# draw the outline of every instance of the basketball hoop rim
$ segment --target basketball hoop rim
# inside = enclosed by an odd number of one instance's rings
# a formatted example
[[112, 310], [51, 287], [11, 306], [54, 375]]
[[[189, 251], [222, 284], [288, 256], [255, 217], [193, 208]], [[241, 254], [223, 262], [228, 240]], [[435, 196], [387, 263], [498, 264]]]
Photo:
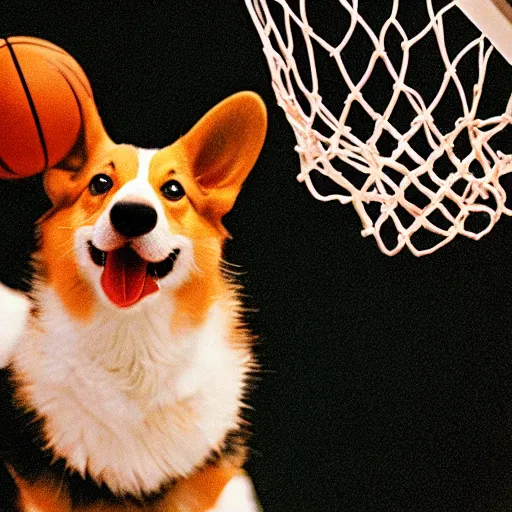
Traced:
[[464, 13], [490, 41], [503, 57], [512, 65], [512, 6], [505, 0], [456, 0], [456, 4]]

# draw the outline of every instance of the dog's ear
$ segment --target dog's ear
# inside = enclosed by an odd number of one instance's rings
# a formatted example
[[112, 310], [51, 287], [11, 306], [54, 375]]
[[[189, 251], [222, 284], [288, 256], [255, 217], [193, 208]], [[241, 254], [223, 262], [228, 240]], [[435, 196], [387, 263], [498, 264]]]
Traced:
[[54, 206], [58, 206], [72, 202], [81, 191], [81, 182], [87, 178], [87, 166], [95, 160], [97, 154], [113, 143], [107, 135], [93, 98], [82, 93], [80, 100], [82, 119], [82, 127], [77, 142], [69, 154], [53, 168], [44, 173], [44, 185], [47, 195]]
[[229, 97], [214, 107], [184, 136], [180, 140], [196, 181], [206, 196], [210, 213], [219, 219], [231, 210], [244, 181], [254, 165], [262, 148], [266, 133], [267, 123], [266, 108], [261, 98], [254, 92], [240, 92]]

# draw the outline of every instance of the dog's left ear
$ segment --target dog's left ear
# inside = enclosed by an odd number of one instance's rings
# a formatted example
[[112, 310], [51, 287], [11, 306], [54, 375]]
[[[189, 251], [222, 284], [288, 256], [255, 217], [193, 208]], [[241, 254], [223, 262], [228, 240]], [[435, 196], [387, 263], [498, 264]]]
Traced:
[[[96, 155], [104, 151], [113, 144], [106, 132], [93, 97], [86, 94], [82, 86], [76, 85], [74, 90], [78, 91], [77, 96], [79, 102], [82, 119], [82, 128], [78, 139], [74, 147], [64, 160], [44, 173], [44, 185], [47, 195], [54, 206], [58, 207], [75, 201], [84, 188], [84, 183], [90, 178], [84, 170], [89, 162], [94, 162]], [[68, 79], [76, 82], [76, 77], [72, 76]]]
[[244, 91], [230, 96], [210, 110], [180, 141], [183, 146], [196, 181], [207, 197], [210, 212], [219, 219], [231, 210], [244, 181], [256, 162], [264, 142], [267, 126], [266, 108], [261, 98], [256, 93]]

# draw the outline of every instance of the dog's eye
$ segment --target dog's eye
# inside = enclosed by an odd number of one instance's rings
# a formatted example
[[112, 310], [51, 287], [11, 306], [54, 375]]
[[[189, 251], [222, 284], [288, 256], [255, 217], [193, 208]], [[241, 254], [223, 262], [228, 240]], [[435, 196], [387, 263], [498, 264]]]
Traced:
[[91, 180], [89, 184], [89, 189], [92, 195], [99, 195], [104, 194], [110, 190], [113, 185], [113, 181], [108, 175], [104, 174], [96, 174]]
[[168, 199], [172, 201], [177, 201], [181, 199], [185, 194], [185, 192], [182, 186], [178, 181], [174, 180], [170, 180], [164, 184], [161, 188], [163, 195]]

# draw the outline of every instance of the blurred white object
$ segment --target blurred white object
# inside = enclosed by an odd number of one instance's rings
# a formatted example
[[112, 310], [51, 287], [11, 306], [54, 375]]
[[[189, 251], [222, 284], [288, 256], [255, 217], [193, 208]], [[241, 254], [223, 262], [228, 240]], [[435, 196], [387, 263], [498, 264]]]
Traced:
[[250, 477], [243, 475], [239, 475], [230, 480], [224, 489], [215, 506], [215, 507], [206, 512], [260, 512], [259, 504], [258, 506], [256, 496]]
[[22, 293], [13, 290], [0, 283], [0, 368], [5, 367], [8, 363], [12, 350], [13, 346], [23, 331], [28, 317], [30, 306], [28, 299]]

